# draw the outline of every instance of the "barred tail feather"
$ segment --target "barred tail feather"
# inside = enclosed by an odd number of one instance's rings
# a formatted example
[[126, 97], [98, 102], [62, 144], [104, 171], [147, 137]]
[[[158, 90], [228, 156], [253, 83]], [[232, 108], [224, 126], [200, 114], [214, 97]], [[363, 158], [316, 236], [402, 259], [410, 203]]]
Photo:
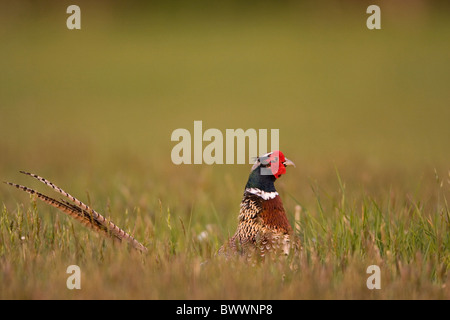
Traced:
[[59, 201], [47, 196], [32, 189], [21, 185], [8, 182], [5, 183], [31, 194], [35, 194], [39, 199], [67, 214], [84, 225], [98, 232], [112, 237], [120, 241], [125, 240], [129, 242], [134, 248], [143, 252], [147, 252], [147, 248], [125, 231], [82, 202], [49, 181], [34, 174], [21, 171], [23, 174], [29, 175], [45, 184], [75, 203], [73, 204], [64, 200]]

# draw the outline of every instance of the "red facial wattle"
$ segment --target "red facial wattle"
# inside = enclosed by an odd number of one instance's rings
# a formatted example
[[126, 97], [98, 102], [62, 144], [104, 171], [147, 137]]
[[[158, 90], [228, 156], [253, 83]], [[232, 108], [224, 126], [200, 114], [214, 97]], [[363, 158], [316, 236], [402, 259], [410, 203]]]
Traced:
[[285, 160], [285, 157], [281, 151], [275, 151], [269, 156], [269, 160], [271, 164], [271, 170], [273, 175], [277, 178], [286, 173], [286, 168], [284, 164]]

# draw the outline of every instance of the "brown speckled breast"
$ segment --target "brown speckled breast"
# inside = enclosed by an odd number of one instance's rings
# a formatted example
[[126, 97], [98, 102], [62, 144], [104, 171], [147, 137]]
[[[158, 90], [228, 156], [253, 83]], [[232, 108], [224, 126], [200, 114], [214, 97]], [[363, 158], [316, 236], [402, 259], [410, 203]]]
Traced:
[[257, 195], [251, 194], [246, 192], [241, 203], [238, 226], [235, 234], [225, 245], [220, 248], [219, 253], [229, 257], [231, 253], [252, 256], [255, 252], [264, 257], [267, 253], [284, 254], [289, 253], [291, 227], [287, 218], [281, 199], [278, 195], [274, 199], [265, 200]]

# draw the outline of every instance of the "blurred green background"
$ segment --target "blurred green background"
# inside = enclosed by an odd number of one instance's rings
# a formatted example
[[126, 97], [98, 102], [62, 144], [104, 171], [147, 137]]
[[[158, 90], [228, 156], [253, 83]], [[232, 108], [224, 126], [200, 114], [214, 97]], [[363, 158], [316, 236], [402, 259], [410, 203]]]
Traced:
[[[193, 131], [193, 120], [203, 120], [203, 129], [275, 128], [280, 130], [280, 148], [298, 166], [279, 184], [300, 200], [309, 188], [307, 179], [325, 185], [337, 168], [346, 179], [366, 188], [388, 188], [398, 182], [413, 190], [424, 176], [433, 176], [434, 169], [446, 175], [450, 157], [449, 139], [450, 135], [450, 26], [448, 3], [432, 1], [306, 1], [188, 1], [151, 2], [121, 1], [1, 1], [0, 6], [0, 178], [21, 183], [29, 181], [19, 175], [17, 170], [26, 170], [40, 174], [80, 195], [87, 189], [98, 197], [111, 195], [121, 185], [128, 185], [134, 193], [159, 192], [157, 197], [183, 202], [200, 197], [184, 191], [191, 190], [217, 191], [225, 185], [236, 197], [236, 203], [228, 207], [218, 191], [210, 200], [225, 211], [236, 211], [250, 165], [174, 165], [171, 161], [171, 132], [179, 127]], [[72, 3], [81, 7], [81, 30], [68, 30], [66, 9]], [[381, 30], [368, 30], [366, 9], [372, 3], [381, 7]], [[1, 187], [0, 195], [5, 202], [19, 197], [14, 191]]]

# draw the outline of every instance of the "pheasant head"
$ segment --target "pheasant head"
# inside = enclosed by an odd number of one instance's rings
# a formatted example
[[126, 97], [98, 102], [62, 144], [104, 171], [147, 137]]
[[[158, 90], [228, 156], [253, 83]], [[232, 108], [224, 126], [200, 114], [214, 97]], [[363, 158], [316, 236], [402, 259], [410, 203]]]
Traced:
[[252, 168], [248, 181], [245, 188], [248, 189], [254, 189], [266, 193], [276, 192], [274, 182], [284, 174], [286, 173], [286, 166], [296, 166], [291, 160], [287, 159], [281, 151], [273, 151], [257, 158], [255, 163]]

